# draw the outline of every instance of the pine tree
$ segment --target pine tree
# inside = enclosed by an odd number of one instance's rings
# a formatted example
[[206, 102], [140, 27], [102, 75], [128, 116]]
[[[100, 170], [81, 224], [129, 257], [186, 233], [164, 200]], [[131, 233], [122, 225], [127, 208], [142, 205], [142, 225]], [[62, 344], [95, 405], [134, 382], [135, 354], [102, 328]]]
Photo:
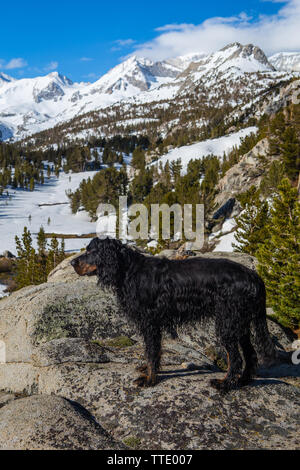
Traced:
[[280, 153], [280, 145], [281, 137], [284, 133], [286, 128], [286, 124], [285, 119], [283, 112], [279, 112], [271, 121], [269, 127], [269, 134], [270, 132], [269, 141], [269, 150], [271, 155], [275, 155]]
[[269, 217], [269, 209], [267, 201], [262, 202], [260, 199], [260, 192], [253, 185], [247, 192], [240, 196], [239, 201], [243, 210], [240, 215], [236, 218], [237, 228], [235, 238], [238, 243], [233, 245], [235, 251], [244, 252], [254, 256], [262, 243], [266, 241], [269, 237], [267, 224]]
[[170, 169], [172, 177], [174, 184], [176, 184], [181, 175], [182, 167], [181, 159], [179, 159], [175, 161], [172, 161], [170, 165]]
[[61, 259], [59, 249], [59, 243], [56, 237], [57, 236], [53, 236], [50, 243], [47, 260], [47, 271], [48, 273], [52, 271], [59, 263]]
[[31, 192], [34, 191], [35, 186], [35, 182], [33, 177], [30, 179], [29, 188]]
[[46, 251], [47, 242], [44, 229], [42, 225], [37, 236], [38, 253], [40, 254], [40, 255], [45, 253]]
[[284, 179], [278, 188], [279, 192], [278, 196], [274, 198], [270, 221], [268, 225], [270, 236], [269, 240], [262, 244], [257, 252], [257, 257], [259, 261], [259, 265], [258, 270], [265, 282], [268, 296], [268, 302], [273, 308], [280, 322], [284, 325], [290, 327], [300, 327], [300, 299], [299, 295], [300, 283], [300, 206], [298, 201], [297, 190], [292, 187], [288, 179]]
[[269, 196], [273, 197], [278, 194], [278, 187], [280, 183], [284, 176], [284, 166], [281, 162], [276, 160], [270, 166], [267, 172], [263, 178], [260, 185], [260, 189], [263, 196], [267, 197]]
[[42, 225], [37, 236], [38, 253], [37, 254], [37, 268], [36, 266], [37, 272], [36, 274], [37, 278], [37, 283], [39, 284], [47, 281], [47, 251], [46, 253], [47, 247], [47, 240], [45, 234], [44, 227], [43, 229]]
[[17, 253], [17, 270], [16, 281], [18, 288], [21, 288], [30, 285], [38, 284], [37, 259], [36, 252], [32, 245], [32, 239], [30, 231], [24, 226], [24, 231], [21, 239], [17, 236], [15, 237]]
[[145, 154], [141, 148], [139, 147], [137, 147], [133, 152], [132, 156], [131, 165], [136, 169], [144, 170], [145, 166]]
[[282, 141], [280, 147], [284, 164], [286, 175], [293, 180], [297, 177], [300, 170], [300, 142], [297, 136], [295, 128], [288, 126], [282, 136]]

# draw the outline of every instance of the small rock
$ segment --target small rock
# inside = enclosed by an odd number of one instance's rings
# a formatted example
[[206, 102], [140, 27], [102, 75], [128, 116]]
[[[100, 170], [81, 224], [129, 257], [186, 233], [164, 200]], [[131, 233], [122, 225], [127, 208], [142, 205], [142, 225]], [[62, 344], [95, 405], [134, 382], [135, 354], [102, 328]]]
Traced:
[[291, 348], [294, 350], [296, 350], [300, 349], [300, 339], [296, 340], [292, 343], [292, 344]]
[[11, 259], [15, 258], [15, 254], [14, 256], [10, 251], [7, 250], [3, 252], [1, 256], [5, 258], [9, 258]]

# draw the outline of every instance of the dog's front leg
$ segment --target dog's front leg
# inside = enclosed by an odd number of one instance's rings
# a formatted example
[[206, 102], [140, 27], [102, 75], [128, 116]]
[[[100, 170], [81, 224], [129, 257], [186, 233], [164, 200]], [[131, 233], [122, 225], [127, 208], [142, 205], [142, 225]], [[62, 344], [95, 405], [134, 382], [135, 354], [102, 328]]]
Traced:
[[140, 368], [145, 372], [134, 381], [136, 385], [141, 387], [154, 386], [157, 382], [157, 374], [159, 370], [160, 366], [161, 348], [161, 331], [158, 329], [151, 326], [145, 329], [142, 333], [144, 338], [145, 350], [146, 361], [147, 361], [146, 367]]

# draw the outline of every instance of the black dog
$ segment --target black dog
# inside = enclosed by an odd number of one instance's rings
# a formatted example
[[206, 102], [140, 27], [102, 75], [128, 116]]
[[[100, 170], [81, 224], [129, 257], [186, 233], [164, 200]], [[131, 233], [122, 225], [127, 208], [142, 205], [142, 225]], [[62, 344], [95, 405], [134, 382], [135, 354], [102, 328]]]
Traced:
[[[225, 392], [239, 385], [247, 384], [254, 375], [257, 365], [257, 356], [250, 340], [250, 326], [253, 326], [255, 344], [261, 356], [269, 360], [275, 357], [275, 349], [269, 334], [266, 321], [266, 297], [264, 283], [255, 272], [237, 263], [223, 259], [192, 258], [183, 260], [171, 260], [144, 255], [125, 246], [120, 241], [111, 239], [101, 240], [96, 238], [88, 245], [86, 253], [70, 262], [79, 275], [98, 275], [100, 285], [112, 287], [115, 291], [125, 314], [134, 322], [144, 339], [147, 365], [139, 370], [145, 372], [136, 381], [139, 386], [151, 386], [156, 384], [160, 363], [162, 331], [174, 332], [178, 326], [188, 323], [196, 323], [205, 318], [214, 318], [217, 336], [228, 353], [228, 373], [224, 379], [210, 381], [214, 387]], [[239, 344], [244, 356], [245, 366], [243, 371], [243, 362], [239, 350]]]

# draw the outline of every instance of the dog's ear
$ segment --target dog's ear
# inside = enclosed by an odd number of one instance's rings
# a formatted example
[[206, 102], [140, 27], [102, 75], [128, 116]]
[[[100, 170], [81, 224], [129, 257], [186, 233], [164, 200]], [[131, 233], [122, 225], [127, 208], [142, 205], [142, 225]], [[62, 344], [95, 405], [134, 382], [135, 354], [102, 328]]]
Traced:
[[110, 239], [107, 239], [101, 242], [101, 251], [98, 251], [97, 258], [97, 263], [99, 278], [100, 283], [106, 286], [118, 286], [122, 269], [121, 262], [122, 262], [121, 249], [121, 245]]

